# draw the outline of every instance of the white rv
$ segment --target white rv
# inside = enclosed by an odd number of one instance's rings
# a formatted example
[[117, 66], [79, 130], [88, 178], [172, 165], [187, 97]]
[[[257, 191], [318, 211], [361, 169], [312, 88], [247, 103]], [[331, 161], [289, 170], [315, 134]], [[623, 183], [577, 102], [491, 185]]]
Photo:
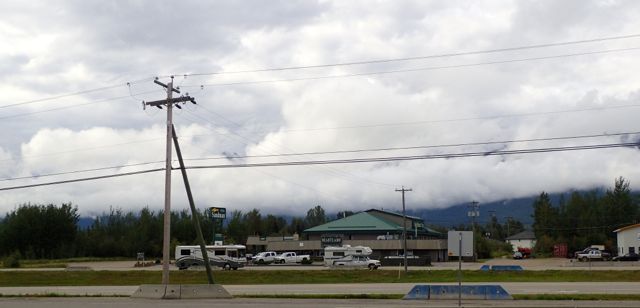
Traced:
[[334, 246], [329, 246], [324, 249], [324, 262], [326, 266], [332, 266], [335, 261], [342, 259], [348, 256], [368, 256], [372, 254], [372, 250], [370, 247], [362, 246], [355, 246], [345, 245], [340, 247]]
[[[235, 270], [246, 265], [246, 258], [245, 254], [246, 248], [244, 245], [208, 245], [205, 246], [211, 265], [217, 266], [227, 270], [231, 269]], [[200, 266], [204, 265], [201, 248], [197, 245], [176, 246], [175, 251], [175, 264], [180, 269], [185, 269], [191, 266]]]

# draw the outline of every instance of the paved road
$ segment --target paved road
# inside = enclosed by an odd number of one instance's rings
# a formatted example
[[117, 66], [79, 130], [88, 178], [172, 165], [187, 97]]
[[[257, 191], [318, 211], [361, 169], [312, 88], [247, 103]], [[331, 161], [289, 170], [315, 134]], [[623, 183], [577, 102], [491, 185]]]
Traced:
[[[308, 284], [286, 285], [229, 285], [223, 286], [233, 295], [280, 294], [406, 294], [415, 284], [413, 283], [370, 283], [366, 284]], [[590, 294], [600, 293], [613, 294], [640, 294], [640, 282], [614, 282], [600, 283], [580, 282], [564, 282], [560, 283], [494, 283], [501, 285], [512, 294]], [[25, 295], [60, 294], [79, 296], [90, 295], [113, 296], [128, 296], [135, 292], [138, 286], [86, 286], [54, 287], [0, 287], [0, 295]], [[463, 285], [472, 285], [472, 283], [466, 283]]]
[[[104, 308], [119, 307], [128, 308], [132, 307], [149, 308], [164, 308], [185, 307], [196, 308], [227, 307], [250, 308], [256, 307], [267, 308], [329, 307], [342, 308], [360, 307], [375, 308], [406, 307], [458, 307], [457, 301], [417, 301], [389, 300], [359, 300], [315, 299], [249, 299], [207, 300], [157, 300], [122, 298], [0, 298], [0, 307], [25, 308]], [[640, 301], [508, 301], [462, 301], [463, 307], [525, 307], [530, 308], [545, 307], [549, 308], [556, 307], [640, 307]]]

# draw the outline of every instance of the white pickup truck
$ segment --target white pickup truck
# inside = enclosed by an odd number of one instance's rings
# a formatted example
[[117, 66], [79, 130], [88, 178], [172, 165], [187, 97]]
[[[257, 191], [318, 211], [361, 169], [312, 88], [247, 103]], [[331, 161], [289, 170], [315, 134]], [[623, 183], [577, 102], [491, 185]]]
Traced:
[[332, 267], [343, 267], [364, 268], [368, 268], [369, 270], [373, 270], [378, 269], [381, 265], [380, 261], [371, 259], [367, 256], [354, 255], [350, 255], [340, 259], [333, 261]]
[[294, 252], [284, 252], [274, 258], [274, 262], [277, 264], [294, 263], [301, 263], [306, 262], [310, 260], [310, 256], [308, 255], [298, 255]]
[[590, 251], [583, 253], [578, 253], [576, 257], [577, 257], [577, 259], [584, 262], [584, 261], [593, 260], [609, 260], [611, 257], [609, 253], [607, 252], [602, 251], [598, 250], [590, 250]]
[[266, 264], [273, 263], [275, 260], [276, 255], [277, 257], [277, 253], [272, 251], [268, 251], [264, 252], [261, 252], [257, 254], [252, 258], [252, 262], [254, 263], [261, 264]]

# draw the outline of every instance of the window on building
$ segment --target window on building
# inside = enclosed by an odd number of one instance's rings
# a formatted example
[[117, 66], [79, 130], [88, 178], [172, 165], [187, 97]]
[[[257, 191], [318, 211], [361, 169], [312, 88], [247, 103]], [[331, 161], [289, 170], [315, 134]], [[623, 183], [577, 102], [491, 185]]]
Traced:
[[631, 254], [635, 253], [635, 247], [629, 247], [629, 253]]

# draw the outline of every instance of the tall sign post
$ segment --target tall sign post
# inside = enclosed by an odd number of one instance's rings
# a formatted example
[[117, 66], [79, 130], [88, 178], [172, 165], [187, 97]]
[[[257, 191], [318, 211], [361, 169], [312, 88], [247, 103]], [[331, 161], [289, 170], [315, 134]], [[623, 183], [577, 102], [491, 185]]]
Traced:
[[213, 237], [212, 241], [213, 245], [216, 245], [216, 223], [218, 220], [222, 221], [227, 218], [226, 217], [226, 208], [216, 207], [210, 207], [209, 209], [212, 217], [213, 229]]

